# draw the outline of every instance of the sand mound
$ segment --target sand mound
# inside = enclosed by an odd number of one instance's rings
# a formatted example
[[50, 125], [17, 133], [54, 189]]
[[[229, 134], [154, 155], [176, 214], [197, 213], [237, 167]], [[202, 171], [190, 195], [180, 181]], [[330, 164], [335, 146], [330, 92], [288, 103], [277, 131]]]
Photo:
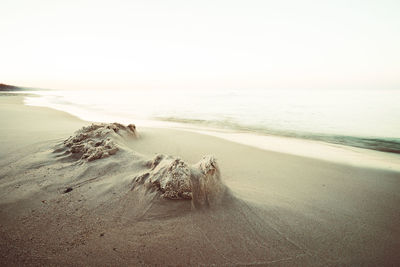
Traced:
[[[76, 160], [82, 161], [82, 163], [105, 158], [115, 154], [119, 151], [122, 152], [118, 158], [118, 164], [123, 164], [124, 168], [118, 171], [113, 170], [113, 175], [119, 172], [123, 172], [130, 169], [134, 170], [134, 174], [132, 190], [135, 189], [135, 192], [151, 190], [165, 199], [182, 200], [191, 200], [194, 208], [213, 205], [219, 201], [225, 191], [225, 187], [222, 183], [220, 177], [220, 171], [216, 159], [212, 156], [205, 156], [198, 163], [191, 165], [179, 158], [160, 154], [150, 160], [146, 157], [138, 154], [129, 147], [124, 145], [128, 137], [137, 136], [136, 127], [132, 124], [127, 126], [117, 123], [95, 123], [81, 129], [62, 143], [59, 148], [55, 150], [59, 157]], [[105, 163], [100, 166], [95, 166], [83, 164], [79, 169], [76, 169], [75, 177], [85, 177], [91, 174], [90, 176], [100, 177], [98, 173], [101, 169], [101, 176], [108, 177], [109, 170], [101, 168]], [[114, 186], [118, 186], [124, 179], [117, 181], [113, 181]], [[77, 187], [69, 185], [72, 188]], [[96, 168], [91, 171], [92, 167]]]
[[74, 135], [65, 140], [63, 143], [64, 148], [69, 152], [74, 155], [74, 157], [84, 160], [91, 161], [107, 157], [116, 154], [119, 148], [113, 139], [116, 136], [124, 136], [128, 135], [137, 137], [135, 125], [131, 124], [127, 126], [117, 123], [94, 123], [77, 131]]
[[147, 163], [151, 170], [134, 178], [134, 185], [143, 184], [147, 187], [155, 187], [162, 193], [162, 197], [169, 199], [191, 199], [191, 188], [190, 179], [191, 173], [188, 164], [181, 160], [181, 159], [163, 155], [158, 155], [152, 160]]
[[213, 156], [204, 156], [197, 164], [190, 166], [185, 162], [178, 158], [162, 155], [158, 155], [152, 160], [147, 162], [148, 171], [143, 174], [136, 176], [133, 181], [135, 187], [140, 185], [144, 185], [148, 188], [155, 188], [161, 192], [163, 198], [170, 199], [191, 199], [194, 207], [209, 206], [216, 203], [224, 193], [225, 188], [221, 182], [219, 168], [215, 159]]
[[[128, 170], [134, 170], [133, 186], [130, 188], [136, 192], [150, 190], [157, 193], [161, 198], [177, 200], [191, 200], [194, 207], [200, 207], [212, 205], [219, 201], [225, 190], [220, 178], [220, 171], [215, 158], [212, 156], [205, 156], [198, 163], [191, 165], [176, 157], [159, 154], [154, 158], [150, 160], [143, 155], [138, 154], [134, 151], [126, 143], [128, 137], [137, 136], [136, 127], [132, 124], [127, 126], [117, 123], [97, 123], [83, 128], [79, 130], [72, 136], [65, 140], [54, 152], [58, 154], [58, 158], [67, 158], [68, 163], [72, 157], [74, 161], [79, 160], [83, 163], [105, 158], [115, 154], [119, 151], [122, 152], [119, 156], [116, 163], [118, 165], [123, 164], [124, 168], [120, 170], [113, 170], [111, 174], [122, 173]], [[106, 163], [100, 165], [94, 164], [87, 165], [83, 164], [77, 169], [71, 165], [75, 172], [74, 176], [84, 178], [87, 176], [94, 176], [99, 182], [101, 177], [108, 177], [111, 170], [102, 168]], [[125, 178], [113, 182], [115, 188], [126, 181]], [[76, 185], [68, 185], [68, 187], [76, 188]], [[78, 178], [78, 185], [83, 182]], [[120, 190], [124, 190], [122, 186]]]
[[226, 190], [226, 186], [222, 183], [221, 179], [220, 170], [217, 164], [216, 159], [212, 156], [204, 156], [199, 162], [193, 165], [191, 174], [192, 194], [192, 205], [196, 208], [207, 206], [213, 206], [218, 204], [221, 200]]

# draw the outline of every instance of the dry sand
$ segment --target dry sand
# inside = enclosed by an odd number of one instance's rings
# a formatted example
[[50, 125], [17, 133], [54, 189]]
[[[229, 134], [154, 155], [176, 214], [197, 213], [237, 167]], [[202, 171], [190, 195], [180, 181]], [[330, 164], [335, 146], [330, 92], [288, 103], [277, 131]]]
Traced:
[[324, 266], [349, 265], [394, 266], [400, 264], [400, 173], [396, 171], [352, 166], [298, 156], [263, 150], [196, 133], [169, 129], [134, 128], [115, 125], [102, 125], [78, 131], [81, 127], [91, 125], [65, 113], [44, 108], [22, 106], [22, 96], [0, 96], [0, 255], [2, 265], [82, 265], [86, 266], [135, 265], [219, 265]]

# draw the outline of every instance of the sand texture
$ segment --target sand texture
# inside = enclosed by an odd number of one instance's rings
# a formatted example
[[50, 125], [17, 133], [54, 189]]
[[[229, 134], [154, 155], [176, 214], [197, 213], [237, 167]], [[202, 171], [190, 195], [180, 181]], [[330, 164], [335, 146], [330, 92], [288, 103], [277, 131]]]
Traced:
[[0, 152], [0, 258], [3, 266], [35, 266], [39, 265], [74, 266], [248, 266], [395, 266], [400, 264], [400, 192], [400, 173], [396, 171], [352, 166], [263, 150], [196, 133], [167, 129], [152, 129], [114, 123], [90, 123], [51, 109], [23, 106], [21, 96], [1, 96], [0, 101]]
[[66, 152], [76, 158], [77, 157], [83, 160], [90, 161], [107, 157], [116, 154], [119, 149], [114, 139], [128, 135], [136, 136], [136, 130], [135, 125], [131, 124], [127, 126], [117, 123], [111, 123], [107, 124], [103, 123], [95, 123], [78, 130], [75, 134], [63, 142], [62, 147], [57, 150], [57, 152]]

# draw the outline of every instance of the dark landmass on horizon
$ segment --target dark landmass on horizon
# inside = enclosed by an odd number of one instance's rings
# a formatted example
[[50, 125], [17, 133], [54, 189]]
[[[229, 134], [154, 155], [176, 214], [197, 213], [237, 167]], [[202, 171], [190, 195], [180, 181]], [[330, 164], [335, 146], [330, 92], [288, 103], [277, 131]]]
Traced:
[[26, 88], [19, 87], [17, 86], [9, 85], [1, 83], [0, 84], [0, 91], [15, 91], [26, 90]]
[[43, 91], [49, 89], [37, 88], [30, 87], [26, 87], [11, 85], [0, 83], [0, 91], [23, 91], [38, 90]]

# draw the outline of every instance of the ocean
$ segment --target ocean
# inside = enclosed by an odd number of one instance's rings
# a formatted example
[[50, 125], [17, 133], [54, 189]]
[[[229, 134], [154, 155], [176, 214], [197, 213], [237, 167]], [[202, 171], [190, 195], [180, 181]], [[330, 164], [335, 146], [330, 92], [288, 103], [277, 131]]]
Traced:
[[37, 91], [31, 92], [38, 96], [25, 96], [25, 104], [29, 105], [49, 107], [67, 112], [85, 120], [103, 122], [110, 122], [135, 123], [139, 126], [178, 124], [187, 127], [200, 127], [238, 131], [242, 132], [303, 138], [394, 153], [400, 153], [400, 90], [238, 90], [146, 90], [55, 90]]

